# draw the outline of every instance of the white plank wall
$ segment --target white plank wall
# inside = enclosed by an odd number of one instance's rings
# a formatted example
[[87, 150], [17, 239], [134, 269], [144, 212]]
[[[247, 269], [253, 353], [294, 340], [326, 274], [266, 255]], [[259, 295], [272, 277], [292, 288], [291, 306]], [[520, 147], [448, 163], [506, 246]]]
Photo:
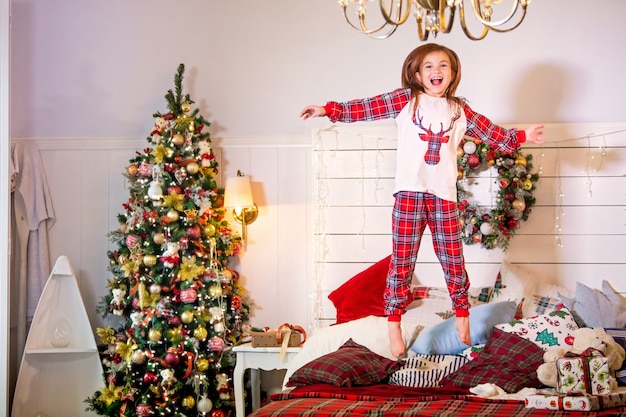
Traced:
[[[234, 258], [231, 266], [240, 272], [240, 279], [249, 294], [252, 310], [251, 321], [252, 325], [277, 327], [285, 321], [309, 326], [312, 321], [309, 284], [311, 272], [310, 244], [312, 235], [309, 221], [312, 196], [311, 153], [311, 138], [280, 139], [254, 138], [223, 141], [214, 140], [215, 152], [220, 164], [219, 184], [223, 184], [226, 177], [235, 175], [238, 169], [252, 177], [253, 193], [260, 212], [256, 222], [248, 226], [248, 240], [246, 248], [239, 258]], [[148, 146], [144, 139], [92, 139], [84, 140], [64, 139], [49, 139], [38, 141], [56, 213], [56, 222], [50, 232], [52, 262], [60, 255], [68, 256], [76, 272], [79, 285], [93, 328], [106, 324], [96, 312], [96, 306], [107, 291], [106, 284], [109, 277], [107, 251], [112, 249], [106, 233], [118, 228], [117, 216], [129, 197], [123, 172], [136, 151]], [[241, 225], [231, 220], [233, 227], [240, 231]]]
[[[599, 289], [602, 279], [607, 279], [619, 292], [626, 292], [626, 133], [626, 124], [555, 124], [546, 126], [546, 143], [539, 147], [530, 144], [524, 148], [525, 153], [533, 156], [533, 168], [541, 175], [534, 194], [536, 202], [528, 221], [523, 223], [506, 251], [481, 249], [478, 245], [466, 245], [465, 253], [468, 270], [472, 284], [492, 283], [504, 259], [519, 265], [547, 281], [574, 290], [576, 280]], [[314, 168], [316, 197], [315, 218], [314, 282], [317, 289], [316, 312], [322, 323], [331, 323], [336, 312], [326, 296], [351, 276], [391, 253], [390, 223], [393, 200], [392, 194], [395, 163], [395, 128], [387, 124], [375, 124], [336, 125], [314, 133]], [[444, 286], [443, 275], [434, 253], [429, 234], [422, 241], [415, 277], [420, 284]], [[474, 200], [489, 207], [493, 188], [492, 181], [496, 174], [489, 169], [479, 174], [471, 188]]]

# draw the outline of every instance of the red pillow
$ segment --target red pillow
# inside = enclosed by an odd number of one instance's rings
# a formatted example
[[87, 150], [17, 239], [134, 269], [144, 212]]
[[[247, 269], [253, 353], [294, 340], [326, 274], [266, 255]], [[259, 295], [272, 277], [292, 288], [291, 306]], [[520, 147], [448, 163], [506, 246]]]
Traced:
[[385, 316], [383, 299], [391, 254], [353, 277], [329, 294], [328, 298], [334, 305], [337, 311], [336, 324], [347, 322], [372, 315], [379, 316]]

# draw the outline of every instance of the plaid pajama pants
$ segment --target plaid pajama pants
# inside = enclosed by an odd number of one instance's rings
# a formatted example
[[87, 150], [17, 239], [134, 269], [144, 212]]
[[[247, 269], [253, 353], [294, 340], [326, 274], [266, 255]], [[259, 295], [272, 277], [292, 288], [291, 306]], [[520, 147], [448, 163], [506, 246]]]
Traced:
[[467, 311], [469, 307], [468, 295], [469, 281], [465, 269], [458, 210], [456, 202], [448, 201], [427, 193], [402, 191], [395, 194], [395, 202], [392, 215], [392, 227], [393, 249], [384, 297], [385, 303], [385, 313], [389, 316], [397, 316], [405, 313], [406, 307], [412, 300], [410, 288], [422, 236], [427, 224], [431, 231], [435, 252], [442, 267], [454, 310], [458, 312], [457, 315], [468, 315], [463, 310]]

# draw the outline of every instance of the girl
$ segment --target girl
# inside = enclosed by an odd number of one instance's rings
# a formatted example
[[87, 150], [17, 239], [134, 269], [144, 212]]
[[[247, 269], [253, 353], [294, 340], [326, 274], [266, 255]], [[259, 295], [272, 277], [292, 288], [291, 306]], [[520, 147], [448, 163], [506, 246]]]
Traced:
[[414, 49], [406, 58], [402, 70], [402, 88], [378, 96], [341, 103], [330, 101], [323, 106], [307, 105], [299, 114], [304, 119], [326, 116], [333, 122], [370, 121], [395, 117], [398, 132], [397, 145], [397, 161], [394, 194], [395, 201], [392, 216], [392, 253], [384, 297], [389, 330], [391, 353], [395, 356], [403, 355], [406, 348], [403, 341], [400, 324], [401, 316], [412, 299], [410, 287], [422, 235], [427, 224], [431, 231], [435, 251], [442, 267], [456, 317], [455, 327], [461, 342], [471, 347], [470, 337], [468, 289], [470, 284], [465, 269], [457, 200], [457, 148], [464, 136], [476, 138], [501, 151], [511, 153], [527, 140], [537, 143], [543, 143], [543, 125], [534, 125], [523, 131], [496, 126], [484, 116], [473, 111], [464, 100], [454, 95], [461, 79], [461, 66], [457, 54], [447, 47], [436, 44], [425, 44]]

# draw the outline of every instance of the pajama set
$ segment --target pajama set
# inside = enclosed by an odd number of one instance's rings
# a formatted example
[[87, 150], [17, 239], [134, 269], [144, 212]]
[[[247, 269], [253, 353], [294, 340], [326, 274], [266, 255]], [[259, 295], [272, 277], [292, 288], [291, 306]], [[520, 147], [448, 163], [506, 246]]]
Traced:
[[364, 99], [359, 99], [341, 103], [330, 101], [324, 107], [328, 118], [333, 122], [344, 122], [371, 121], [389, 118], [395, 118], [398, 130], [397, 147], [397, 161], [394, 192], [395, 201], [392, 216], [393, 249], [384, 297], [386, 314], [390, 321], [398, 321], [412, 299], [410, 287], [422, 235], [427, 225], [431, 231], [435, 252], [442, 266], [453, 308], [457, 317], [469, 316], [469, 304], [468, 295], [469, 281], [465, 269], [457, 200], [457, 149], [464, 136], [475, 138], [505, 153], [513, 153], [525, 140], [525, 132], [512, 129], [505, 129], [493, 124], [486, 117], [475, 112], [465, 103], [458, 105], [446, 98], [432, 97], [423, 93], [419, 96], [418, 107], [415, 111], [410, 89], [399, 89], [392, 92]]

